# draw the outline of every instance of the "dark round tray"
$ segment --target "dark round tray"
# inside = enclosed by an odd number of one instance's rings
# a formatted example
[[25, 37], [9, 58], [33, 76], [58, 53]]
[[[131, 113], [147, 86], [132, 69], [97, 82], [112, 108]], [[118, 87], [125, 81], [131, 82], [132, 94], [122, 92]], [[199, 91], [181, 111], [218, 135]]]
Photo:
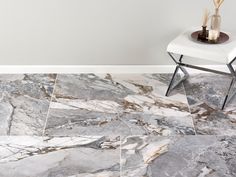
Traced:
[[224, 32], [220, 32], [220, 36], [218, 40], [216, 42], [212, 42], [207, 40], [206, 41], [200, 40], [198, 38], [198, 34], [202, 31], [196, 31], [192, 33], [191, 36], [194, 40], [202, 43], [211, 44], [220, 44], [224, 43], [229, 40], [229, 36], [225, 33]]

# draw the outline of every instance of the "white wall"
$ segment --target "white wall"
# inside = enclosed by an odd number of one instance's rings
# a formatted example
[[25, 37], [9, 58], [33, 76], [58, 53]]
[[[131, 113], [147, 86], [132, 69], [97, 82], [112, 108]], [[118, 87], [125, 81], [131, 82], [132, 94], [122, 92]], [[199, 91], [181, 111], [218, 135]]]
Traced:
[[[0, 0], [0, 65], [15, 64], [25, 65], [28, 64], [43, 64], [48, 65], [53, 64], [57, 65], [62, 64], [75, 64], [77, 65], [84, 64], [173, 64], [166, 55], [165, 50], [167, 43], [180, 32], [189, 27], [201, 25], [202, 14], [205, 7], [213, 7], [212, 0]], [[226, 0], [222, 8], [223, 28], [231, 30], [236, 30], [235, 10], [236, 0]]]

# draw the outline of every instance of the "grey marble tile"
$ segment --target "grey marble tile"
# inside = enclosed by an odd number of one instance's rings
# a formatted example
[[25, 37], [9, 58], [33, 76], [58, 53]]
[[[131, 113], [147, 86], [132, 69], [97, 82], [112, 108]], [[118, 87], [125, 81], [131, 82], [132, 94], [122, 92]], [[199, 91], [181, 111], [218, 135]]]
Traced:
[[43, 177], [112, 177], [120, 177], [120, 139], [114, 139], [112, 140], [105, 137], [99, 136], [60, 137], [56, 137], [16, 136], [4, 136], [0, 138], [0, 176], [3, 177]]
[[193, 136], [189, 135], [190, 136], [173, 136], [169, 137], [147, 136], [130, 136], [124, 139], [121, 148], [121, 176], [124, 177], [186, 177], [232, 177], [236, 176], [236, 136], [232, 136], [198, 135]]
[[190, 107], [191, 112], [193, 116], [194, 123], [197, 134], [222, 135], [236, 135], [236, 97], [233, 97], [232, 99], [223, 111], [220, 109], [223, 103], [226, 93], [228, 87], [230, 83], [230, 78], [224, 76], [212, 74], [196, 74], [191, 76], [184, 84], [186, 91], [187, 97]]
[[174, 91], [171, 96], [167, 98], [164, 95], [171, 75], [161, 74], [81, 74], [79, 75], [58, 75], [56, 87], [51, 105], [45, 133], [47, 135], [53, 136], [67, 135], [65, 136], [78, 135], [90, 135], [123, 136], [135, 134], [141, 135], [146, 134], [160, 135], [183, 134], [195, 134], [194, 130], [192, 120], [183, 86], [181, 86]]
[[46, 119], [46, 115], [48, 110], [52, 92], [55, 81], [56, 75], [52, 74], [11, 74], [7, 75], [0, 75], [0, 135], [42, 135], [43, 129]]

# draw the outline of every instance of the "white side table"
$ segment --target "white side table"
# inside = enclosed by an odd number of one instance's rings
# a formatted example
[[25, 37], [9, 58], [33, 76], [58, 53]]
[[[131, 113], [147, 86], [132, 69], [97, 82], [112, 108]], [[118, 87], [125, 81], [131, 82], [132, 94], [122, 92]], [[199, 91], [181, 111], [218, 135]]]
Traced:
[[[173, 75], [167, 90], [166, 95], [167, 97], [171, 90], [175, 88], [178, 84], [185, 80], [189, 75], [187, 71], [183, 68], [186, 67], [201, 70], [210, 72], [223, 75], [227, 75], [232, 78], [230, 84], [222, 106], [222, 110], [223, 110], [228, 101], [231, 99], [234, 94], [232, 94], [232, 89], [234, 84], [236, 80], [236, 73], [233, 67], [232, 68], [232, 64], [236, 59], [236, 36], [231, 34], [227, 33], [230, 37], [229, 41], [222, 44], [206, 44], [195, 41], [191, 38], [191, 33], [195, 31], [194, 29], [190, 29], [183, 33], [178, 36], [177, 38], [170, 42], [167, 48], [167, 52], [176, 64], [176, 68]], [[229, 69], [229, 73], [201, 67], [193, 65], [188, 64], [183, 62], [183, 56], [193, 57], [214, 62], [218, 62], [218, 63], [227, 65], [228, 69]], [[174, 84], [174, 80], [179, 69], [184, 73], [184, 77], [178, 82]], [[180, 59], [176, 59], [173, 54], [177, 54], [180, 55]]]

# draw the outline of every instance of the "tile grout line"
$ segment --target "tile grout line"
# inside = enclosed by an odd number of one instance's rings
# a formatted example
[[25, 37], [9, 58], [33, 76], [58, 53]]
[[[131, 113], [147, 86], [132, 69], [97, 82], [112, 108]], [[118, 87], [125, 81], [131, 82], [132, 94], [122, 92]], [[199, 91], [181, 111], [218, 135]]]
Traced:
[[196, 136], [197, 134], [196, 129], [194, 124], [193, 115], [192, 115], [190, 106], [188, 100], [186, 90], [184, 84], [185, 83], [182, 83], [184, 90], [185, 96], [186, 98], [189, 111], [189, 112], [191, 116], [192, 123], [195, 134]]
[[45, 123], [43, 129], [42, 136], [44, 136], [47, 124], [48, 120], [49, 112], [50, 112], [51, 104], [54, 94], [55, 89], [57, 82], [58, 74], [56, 74], [56, 76], [54, 84], [52, 93], [49, 104], [48, 111], [47, 111]]

